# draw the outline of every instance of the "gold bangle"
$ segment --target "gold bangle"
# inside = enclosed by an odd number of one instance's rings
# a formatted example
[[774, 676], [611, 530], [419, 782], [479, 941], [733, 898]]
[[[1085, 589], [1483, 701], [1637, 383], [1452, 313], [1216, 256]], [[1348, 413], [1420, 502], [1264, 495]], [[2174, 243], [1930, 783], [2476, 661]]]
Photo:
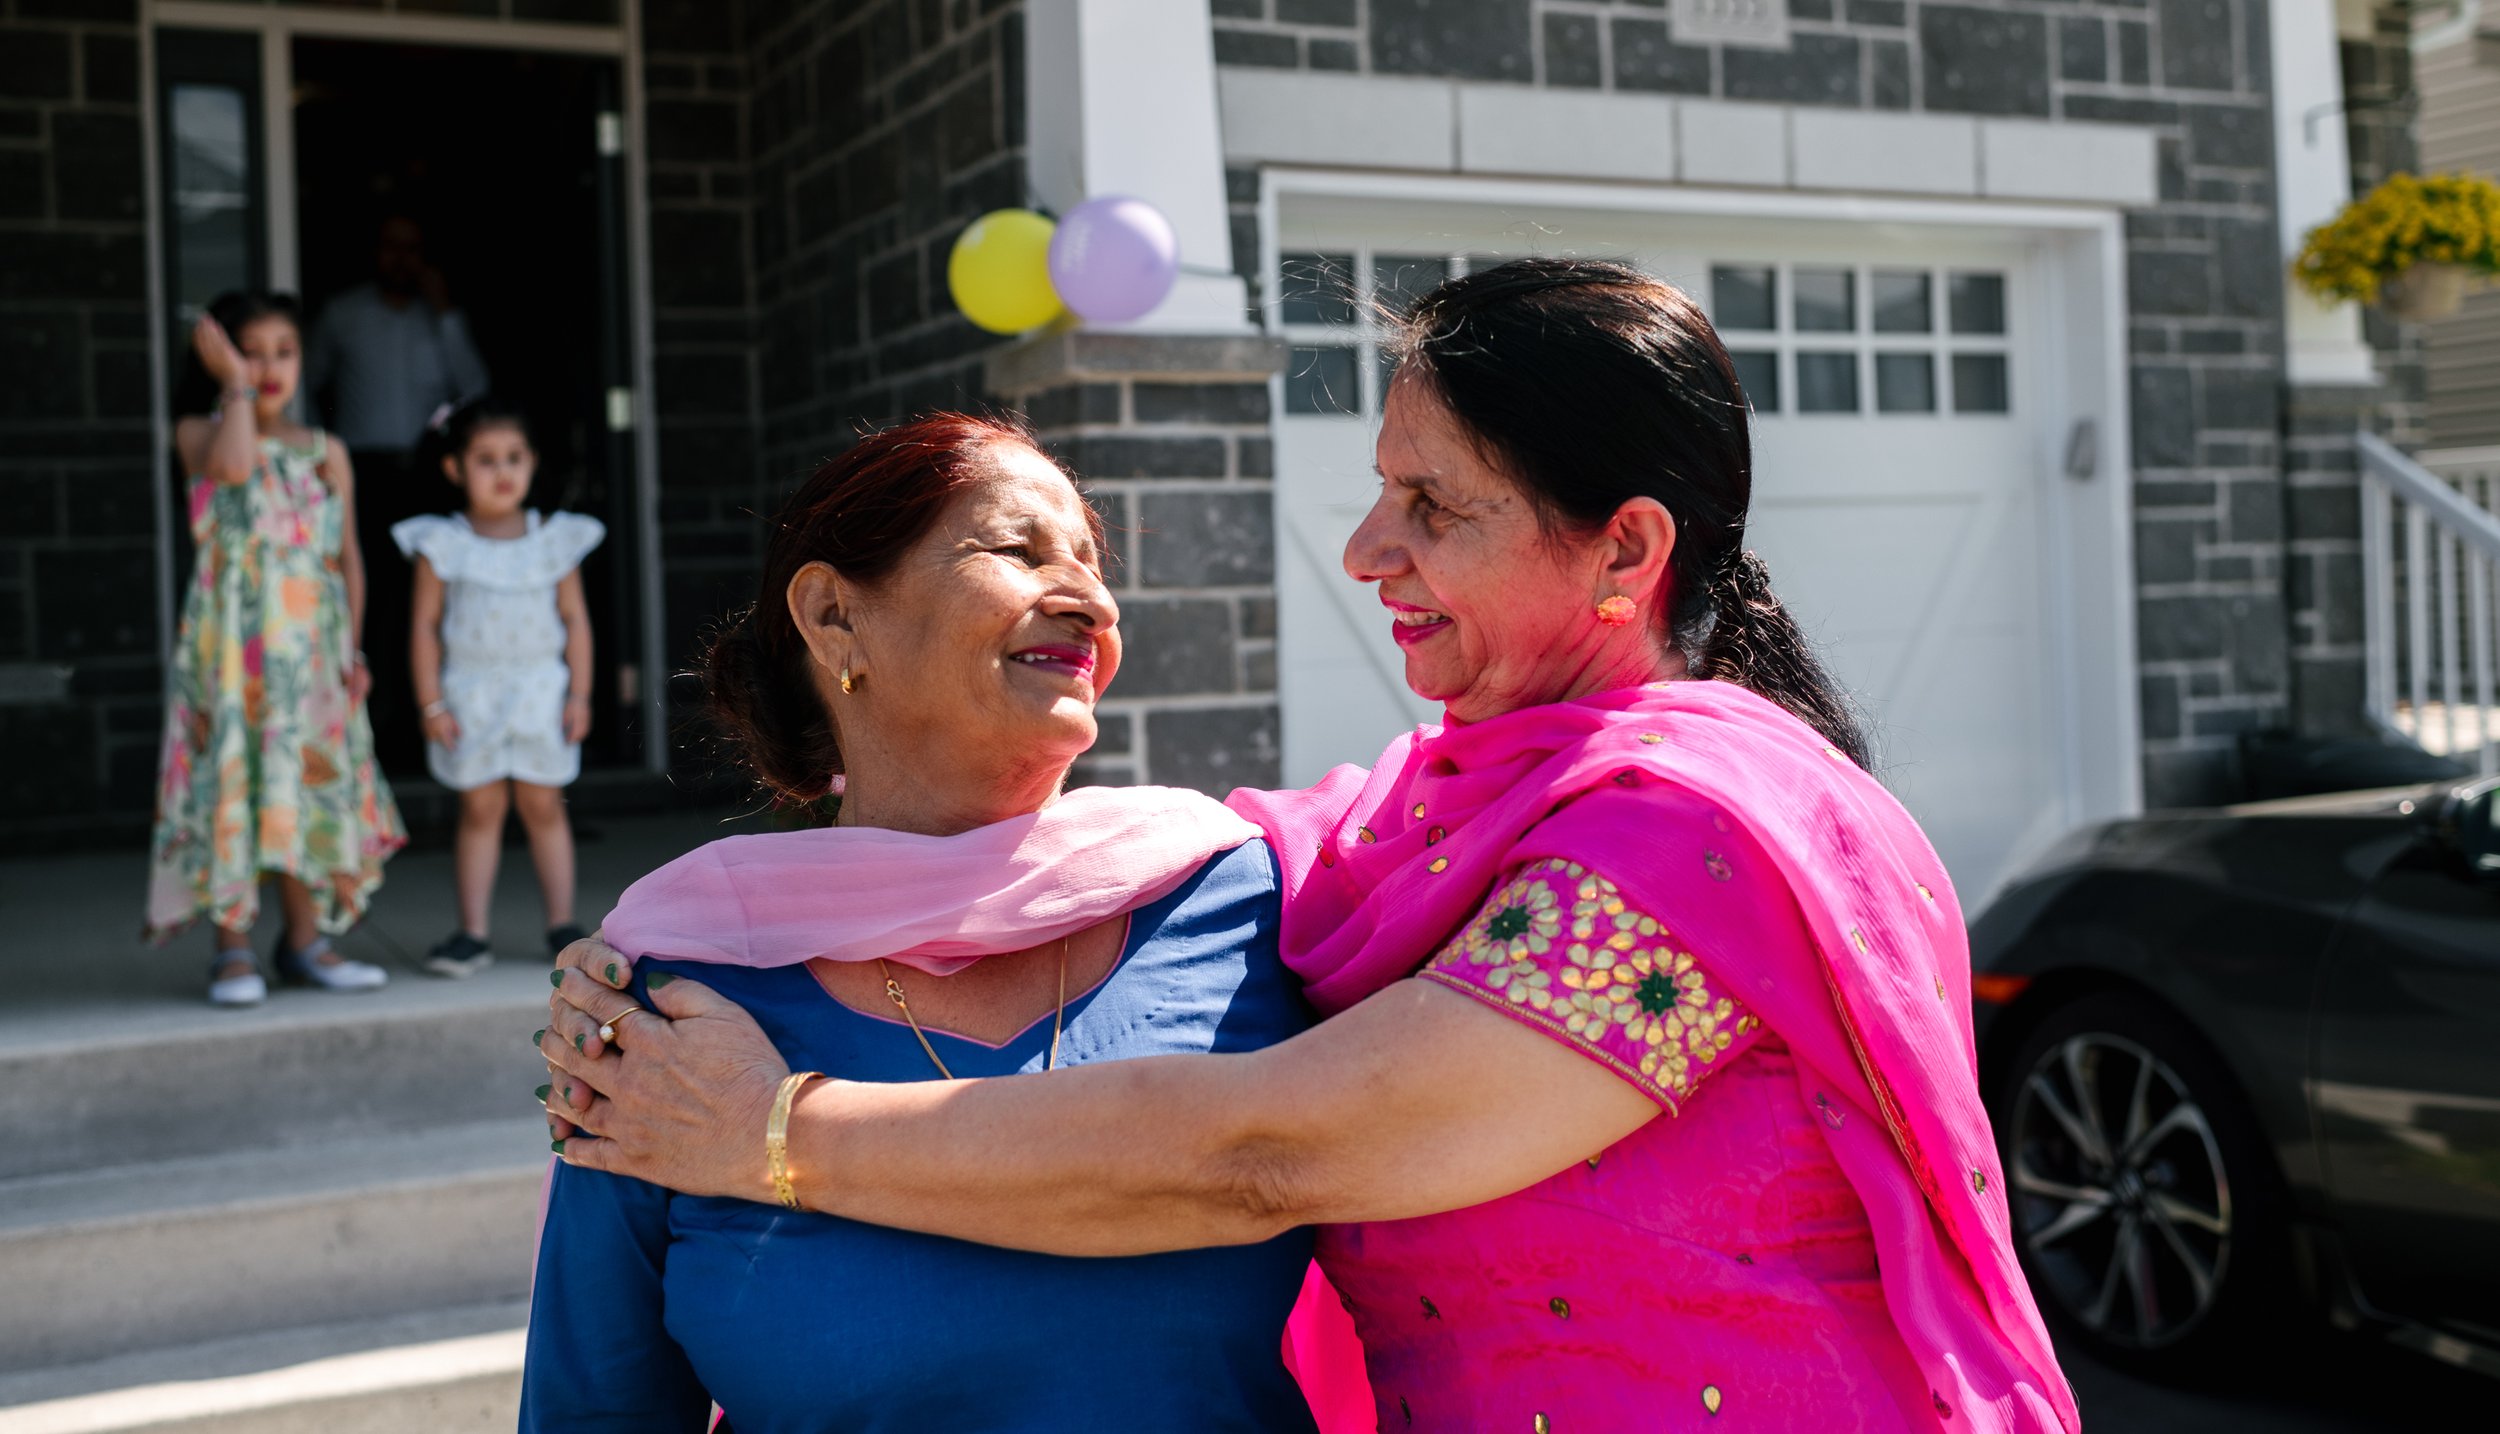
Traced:
[[797, 1093], [807, 1081], [821, 1077], [821, 1072], [807, 1071], [792, 1073], [780, 1084], [768, 1118], [765, 1142], [768, 1170], [775, 1197], [784, 1208], [797, 1211], [801, 1207], [792, 1183], [787, 1161], [787, 1137], [790, 1114]]

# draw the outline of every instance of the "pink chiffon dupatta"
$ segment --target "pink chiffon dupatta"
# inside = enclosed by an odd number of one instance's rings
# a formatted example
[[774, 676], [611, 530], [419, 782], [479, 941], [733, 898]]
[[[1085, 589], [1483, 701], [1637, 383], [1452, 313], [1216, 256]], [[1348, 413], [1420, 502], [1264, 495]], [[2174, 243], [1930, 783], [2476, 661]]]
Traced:
[[[1605, 871], [1632, 904], [1672, 917], [1689, 853], [1668, 847], [1641, 794], [1672, 786], [1704, 798], [1775, 857], [1815, 940], [1813, 954], [1716, 953], [1712, 974], [1789, 1044], [1808, 1103], [1817, 1088], [1840, 1088], [1877, 1118], [1826, 1135], [1870, 1219], [1888, 1308], [1948, 1430], [2076, 1431], [2079, 1416], [2014, 1255], [2005, 1184], [1977, 1087], [1966, 930], [1945, 870], [1913, 820], [1877, 782], [1793, 715], [1726, 682], [1684, 681], [1616, 691], [1400, 737], [1371, 770], [1342, 767], [1305, 792], [1235, 792], [1228, 804], [1261, 825], [1285, 870], [1282, 952], [1320, 1011], [1331, 1015], [1415, 971], [1515, 865], [1553, 856]], [[1343, 1397], [1304, 1379], [1315, 1409]], [[1307, 1299], [1295, 1326], [1319, 1339]]]
[[602, 939], [626, 955], [774, 968], [819, 959], [852, 962], [885, 958], [939, 976], [954, 974], [983, 956], [1030, 949], [1136, 909], [1170, 893], [1215, 855], [1259, 838], [1258, 828], [1205, 796], [1171, 787], [1079, 788], [1037, 812], [943, 838], [862, 826], [731, 836], [707, 844], [651, 872], [628, 888], [602, 926]]

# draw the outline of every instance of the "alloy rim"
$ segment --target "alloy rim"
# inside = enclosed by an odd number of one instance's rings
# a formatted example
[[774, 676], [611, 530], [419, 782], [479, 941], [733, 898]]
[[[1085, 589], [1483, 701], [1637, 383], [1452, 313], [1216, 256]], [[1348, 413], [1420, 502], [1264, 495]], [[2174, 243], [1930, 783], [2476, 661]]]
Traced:
[[2210, 1315], [2224, 1282], [2231, 1250], [2233, 1222], [2229, 1181], [2209, 1119], [2180, 1076], [2132, 1040], [2105, 1033], [2082, 1033], [2045, 1052], [2020, 1087], [2012, 1117], [2011, 1194], [2017, 1234], [2038, 1284], [2083, 1327], [2112, 1344], [2144, 1350], [2170, 1345], [2190, 1334]]

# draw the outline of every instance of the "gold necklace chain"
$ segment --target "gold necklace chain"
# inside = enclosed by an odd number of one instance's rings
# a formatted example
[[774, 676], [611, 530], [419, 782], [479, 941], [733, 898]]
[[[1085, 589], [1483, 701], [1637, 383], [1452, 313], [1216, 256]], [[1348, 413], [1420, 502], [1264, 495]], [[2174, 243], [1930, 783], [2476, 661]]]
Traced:
[[[902, 988], [884, 958], [879, 958], [880, 972], [884, 975], [886, 995], [903, 1016], [925, 1053], [945, 1079], [954, 1079], [951, 1071], [935, 1050], [911, 1011]], [[1054, 1069], [1061, 1042], [1064, 1020], [1068, 950], [1071, 938], [1064, 936], [1060, 942], [1057, 1003], [1054, 1013], [1052, 1040], [1046, 1060], [1045, 1073]]]

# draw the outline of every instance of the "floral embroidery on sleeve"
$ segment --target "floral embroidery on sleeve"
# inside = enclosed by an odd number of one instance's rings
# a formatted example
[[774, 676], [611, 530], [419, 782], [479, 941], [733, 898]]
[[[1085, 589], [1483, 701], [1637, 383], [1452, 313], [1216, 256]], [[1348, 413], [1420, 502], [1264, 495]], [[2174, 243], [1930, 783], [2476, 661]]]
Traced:
[[1673, 1112], [1711, 1070], [1731, 1057], [1761, 1029], [1759, 1020], [1735, 1000], [1719, 993], [1693, 952], [1679, 950], [1672, 932], [1653, 916], [1630, 906], [1612, 881], [1575, 863], [1548, 859], [1519, 868], [1420, 973], [1536, 1025], [1616, 1070]]

